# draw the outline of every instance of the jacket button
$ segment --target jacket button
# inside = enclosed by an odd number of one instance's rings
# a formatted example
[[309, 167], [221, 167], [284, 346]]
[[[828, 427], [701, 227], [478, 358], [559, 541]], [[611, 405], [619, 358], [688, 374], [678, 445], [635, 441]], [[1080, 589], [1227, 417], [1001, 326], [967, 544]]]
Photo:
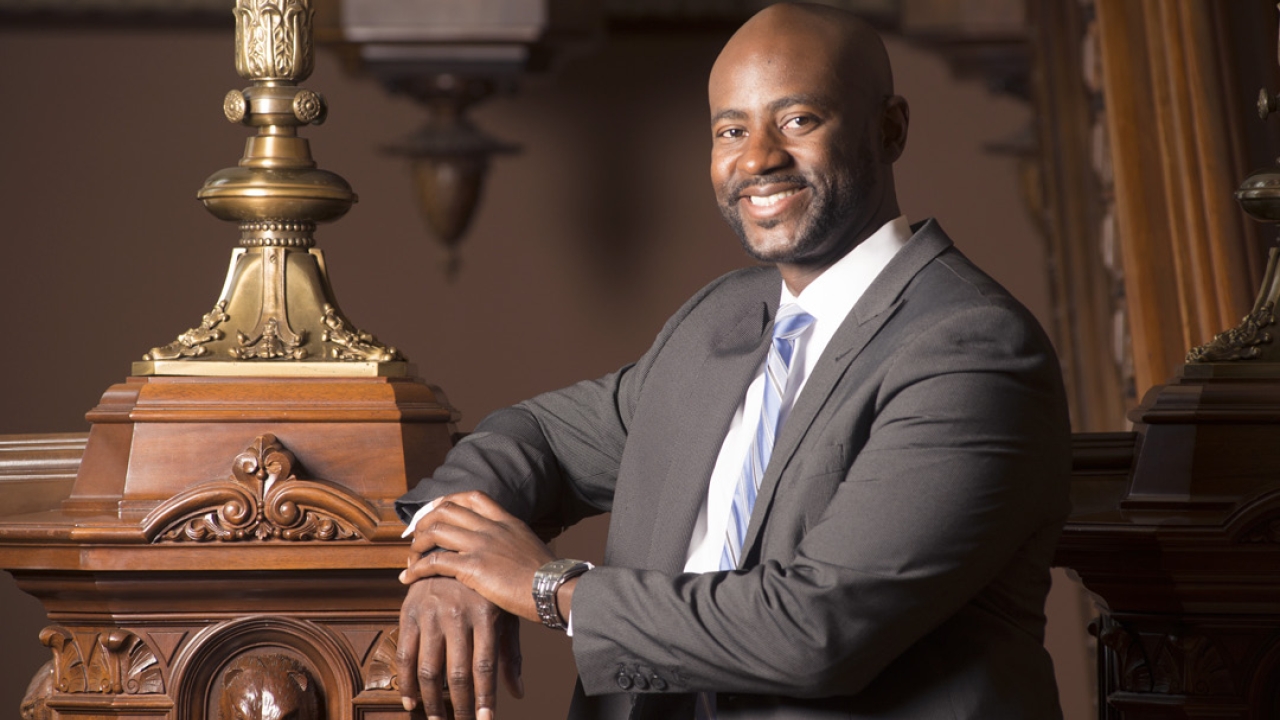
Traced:
[[630, 690], [633, 684], [631, 676], [624, 669], [619, 671], [616, 680], [619, 687], [623, 690]]
[[668, 685], [666, 681], [658, 675], [655, 674], [650, 677], [650, 683], [653, 688], [658, 691], [663, 691], [667, 689]]
[[636, 689], [641, 690], [646, 690], [649, 686], [648, 680], [641, 674], [636, 673], [633, 677]]

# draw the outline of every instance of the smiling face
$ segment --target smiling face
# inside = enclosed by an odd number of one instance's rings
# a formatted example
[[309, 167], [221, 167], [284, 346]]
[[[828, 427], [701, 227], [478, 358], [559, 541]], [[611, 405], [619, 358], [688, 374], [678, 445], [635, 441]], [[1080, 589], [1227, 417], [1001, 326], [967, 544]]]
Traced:
[[891, 95], [887, 60], [874, 33], [843, 13], [832, 18], [828, 9], [775, 5], [757, 15], [731, 39], [712, 70], [709, 88], [713, 138], [711, 175], [720, 209], [754, 258], [779, 264], [785, 275], [820, 272], [898, 213], [890, 168], [905, 136], [905, 103]]

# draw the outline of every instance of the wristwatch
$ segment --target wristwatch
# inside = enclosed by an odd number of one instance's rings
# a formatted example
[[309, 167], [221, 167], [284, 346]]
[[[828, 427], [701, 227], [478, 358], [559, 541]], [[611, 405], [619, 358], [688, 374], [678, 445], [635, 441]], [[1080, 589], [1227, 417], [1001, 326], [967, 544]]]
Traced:
[[557, 559], [544, 564], [535, 573], [533, 581], [532, 592], [538, 614], [544, 625], [554, 629], [566, 629], [566, 624], [558, 608], [557, 591], [565, 582], [583, 574], [594, 567], [591, 563], [572, 559]]

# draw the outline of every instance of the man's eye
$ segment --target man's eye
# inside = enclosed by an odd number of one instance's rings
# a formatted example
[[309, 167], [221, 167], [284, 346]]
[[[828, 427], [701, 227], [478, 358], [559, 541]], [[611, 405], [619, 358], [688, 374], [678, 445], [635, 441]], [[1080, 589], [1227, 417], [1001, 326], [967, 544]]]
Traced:
[[810, 116], [803, 115], [793, 117], [786, 120], [782, 126], [784, 130], [807, 130], [812, 128], [816, 123], [816, 119]]
[[746, 136], [745, 129], [733, 127], [734, 128], [729, 128], [723, 129], [716, 133], [716, 137], [723, 139], [739, 139]]

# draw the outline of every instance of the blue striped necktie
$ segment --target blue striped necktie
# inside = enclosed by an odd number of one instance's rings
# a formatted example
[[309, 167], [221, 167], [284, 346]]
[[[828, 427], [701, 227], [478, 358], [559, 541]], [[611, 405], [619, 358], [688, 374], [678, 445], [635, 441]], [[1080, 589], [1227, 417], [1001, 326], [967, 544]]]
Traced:
[[765, 367], [763, 395], [759, 423], [750, 443], [739, 482], [734, 494], [726, 529], [726, 536], [720, 564], [721, 571], [738, 569], [743, 542], [759, 488], [770, 459], [779, 425], [783, 399], [787, 392], [790, 366], [797, 338], [814, 322], [814, 318], [793, 302], [780, 307], [775, 318], [772, 341]]
[[[814, 317], [804, 312], [797, 304], [791, 303], [781, 307], [775, 318], [772, 341], [766, 361], [762, 405], [757, 429], [751, 440], [730, 510], [720, 565], [721, 570], [736, 570], [747, 528], [760, 484], [772, 453], [781, 414], [782, 402], [788, 388], [789, 371], [796, 340], [814, 321]], [[713, 720], [717, 717], [715, 692], [698, 692], [695, 698], [695, 720]]]

